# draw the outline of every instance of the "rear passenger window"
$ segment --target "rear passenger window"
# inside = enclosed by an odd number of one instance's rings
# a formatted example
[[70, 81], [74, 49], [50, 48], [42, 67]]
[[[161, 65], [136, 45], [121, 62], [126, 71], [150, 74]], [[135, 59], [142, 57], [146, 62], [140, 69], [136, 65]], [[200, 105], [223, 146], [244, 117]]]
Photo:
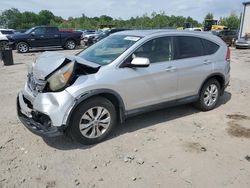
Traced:
[[47, 28], [47, 34], [54, 34], [58, 32], [58, 29], [53, 27], [49, 27], [51, 28]]
[[215, 44], [215, 43], [205, 39], [202, 39], [202, 41], [204, 48], [205, 55], [209, 55], [213, 54], [219, 49], [219, 45]]
[[196, 37], [182, 36], [177, 36], [179, 37], [174, 37], [174, 43], [175, 47], [174, 48], [175, 54], [174, 59], [179, 59], [197, 57], [202, 56], [204, 55], [204, 51], [203, 46], [201, 39]]

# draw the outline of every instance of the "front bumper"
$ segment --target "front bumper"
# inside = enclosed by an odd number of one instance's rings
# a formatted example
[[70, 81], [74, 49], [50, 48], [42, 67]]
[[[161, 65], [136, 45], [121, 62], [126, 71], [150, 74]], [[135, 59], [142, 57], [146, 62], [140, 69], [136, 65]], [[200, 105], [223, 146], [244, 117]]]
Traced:
[[35, 95], [26, 84], [24, 89], [20, 92], [17, 98], [17, 113], [20, 120], [29, 130], [38, 135], [43, 136], [47, 136], [49, 137], [61, 135], [66, 127], [69, 114], [75, 102], [75, 100], [67, 91], [46, 93], [39, 93]]
[[[20, 93], [19, 96], [17, 98], [17, 114], [19, 119], [27, 129], [28, 129], [33, 133], [40, 136], [45, 137], [52, 137], [59, 136], [63, 134], [63, 127], [57, 127], [51, 126], [51, 122], [49, 118], [48, 121], [44, 121], [44, 122], [38, 120], [38, 118], [35, 118], [33, 114], [29, 110], [28, 106], [27, 106], [22, 98], [23, 97]], [[41, 117], [44, 114], [40, 114]]]

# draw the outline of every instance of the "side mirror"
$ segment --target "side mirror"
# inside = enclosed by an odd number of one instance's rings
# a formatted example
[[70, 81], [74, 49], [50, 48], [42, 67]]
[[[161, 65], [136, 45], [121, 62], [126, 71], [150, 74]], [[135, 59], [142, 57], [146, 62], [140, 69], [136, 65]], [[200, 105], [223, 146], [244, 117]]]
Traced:
[[30, 35], [35, 36], [35, 32], [34, 31], [30, 33], [32, 34]]
[[132, 61], [129, 67], [148, 67], [150, 64], [150, 60], [147, 58], [139, 57], [135, 57]]

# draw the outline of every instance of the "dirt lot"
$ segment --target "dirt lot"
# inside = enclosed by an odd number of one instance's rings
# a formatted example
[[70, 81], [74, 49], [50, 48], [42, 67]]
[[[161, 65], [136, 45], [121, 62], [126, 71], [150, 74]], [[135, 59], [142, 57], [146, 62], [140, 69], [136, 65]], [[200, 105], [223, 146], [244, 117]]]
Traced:
[[[14, 58], [16, 65], [7, 67], [0, 65], [0, 122], [1, 126], [0, 137], [0, 187], [15, 187], [19, 188], [36, 187], [85, 187], [108, 187], [112, 188], [135, 187], [151, 188], [168, 187], [233, 187], [250, 188], [250, 50], [232, 50], [232, 60], [231, 83], [221, 101], [220, 105], [215, 110], [208, 112], [199, 112], [189, 105], [176, 107], [145, 114], [128, 120], [125, 124], [118, 126], [114, 134], [105, 142], [92, 146], [82, 146], [65, 137], [46, 139], [41, 138], [28, 131], [18, 120], [16, 114], [15, 100], [18, 92], [23, 86], [26, 78], [26, 63], [34, 61], [42, 52], [32, 52], [24, 55], [15, 53]], [[73, 54], [80, 50], [70, 51], [61, 51], [63, 53]]]

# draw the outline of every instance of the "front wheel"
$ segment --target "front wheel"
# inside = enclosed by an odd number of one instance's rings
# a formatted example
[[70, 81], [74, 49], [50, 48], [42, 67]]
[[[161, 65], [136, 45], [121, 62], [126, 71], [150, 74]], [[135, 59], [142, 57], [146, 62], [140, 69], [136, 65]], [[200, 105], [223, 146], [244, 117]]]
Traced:
[[9, 45], [8, 41], [0, 41], [0, 50], [3, 50], [9, 47]]
[[67, 40], [65, 44], [65, 48], [69, 50], [72, 50], [76, 48], [76, 42], [73, 40]]
[[25, 42], [19, 42], [16, 47], [19, 53], [27, 53], [29, 50], [29, 45]]
[[70, 135], [77, 141], [85, 145], [95, 144], [100, 142], [104, 140], [110, 133], [113, 129], [117, 121], [116, 122], [117, 117], [115, 107], [110, 101], [105, 98], [101, 97], [94, 97], [82, 103], [77, 107], [72, 116], [70, 122], [71, 124], [68, 130]]
[[215, 108], [219, 100], [220, 95], [221, 91], [221, 88], [219, 82], [215, 79], [211, 79], [207, 81], [203, 86], [200, 93], [199, 100], [195, 103], [195, 107], [203, 111], [207, 111], [211, 110]]

